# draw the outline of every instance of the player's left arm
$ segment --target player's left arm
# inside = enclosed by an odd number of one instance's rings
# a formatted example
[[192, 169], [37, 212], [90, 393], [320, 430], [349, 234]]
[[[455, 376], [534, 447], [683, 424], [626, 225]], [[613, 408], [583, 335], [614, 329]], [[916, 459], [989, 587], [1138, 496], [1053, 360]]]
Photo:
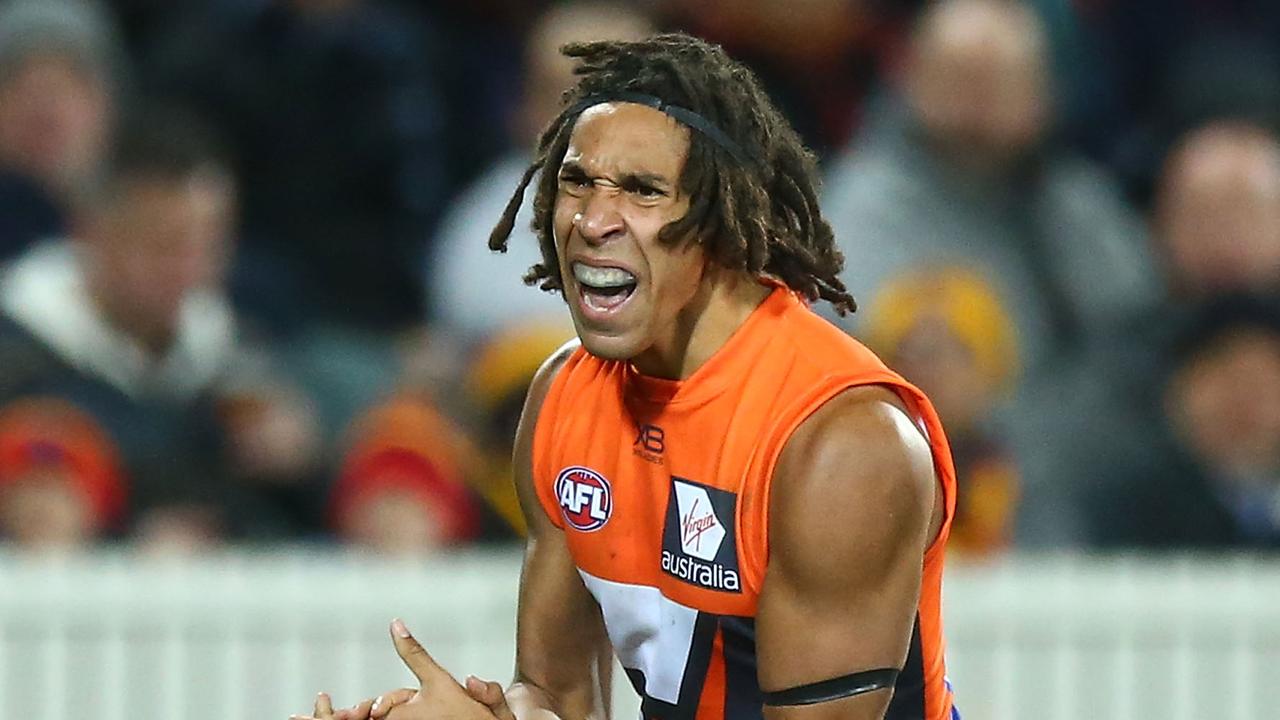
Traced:
[[882, 719], [892, 696], [892, 671], [901, 669], [907, 656], [920, 592], [924, 552], [941, 527], [943, 504], [928, 443], [895, 393], [881, 386], [847, 390], [823, 406], [800, 426], [784, 448], [772, 481], [769, 528], [770, 554], [757, 614], [757, 650], [759, 679], [766, 696], [765, 716], [770, 720]]

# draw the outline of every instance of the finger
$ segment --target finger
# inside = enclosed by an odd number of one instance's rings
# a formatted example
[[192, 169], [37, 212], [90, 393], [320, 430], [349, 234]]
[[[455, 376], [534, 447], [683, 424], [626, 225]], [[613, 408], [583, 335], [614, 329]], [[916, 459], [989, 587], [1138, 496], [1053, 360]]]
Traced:
[[468, 676], [465, 683], [468, 693], [473, 699], [489, 708], [499, 720], [515, 720], [514, 714], [507, 704], [503, 687], [497, 682], [482, 680], [474, 676]]
[[397, 652], [405, 664], [425, 688], [429, 683], [441, 680], [442, 676], [451, 678], [445, 670], [439, 666], [421, 645], [413, 637], [402, 621], [397, 618], [392, 622], [391, 629], [392, 638]]
[[403, 688], [385, 694], [376, 698], [372, 707], [370, 717], [376, 720], [380, 720], [384, 717], [395, 707], [405, 703], [412, 699], [417, 693], [416, 689], [408, 688]]
[[470, 696], [475, 700], [487, 706], [491, 706], [505, 700], [502, 686], [495, 682], [481, 680], [475, 676], [467, 676], [465, 686]]
[[321, 692], [317, 696], [314, 707], [314, 715], [317, 720], [335, 720], [330, 696], [326, 693]]
[[338, 718], [334, 720], [369, 720], [372, 706], [375, 699], [367, 699], [355, 705], [349, 709], [341, 711], [344, 717]]

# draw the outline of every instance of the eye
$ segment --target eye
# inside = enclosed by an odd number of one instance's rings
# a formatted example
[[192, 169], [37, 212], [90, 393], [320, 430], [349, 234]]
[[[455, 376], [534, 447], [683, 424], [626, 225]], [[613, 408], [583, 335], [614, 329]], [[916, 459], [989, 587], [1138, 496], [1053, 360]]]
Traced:
[[622, 181], [622, 188], [628, 193], [640, 199], [649, 201], [658, 199], [667, 195], [665, 191], [656, 186], [638, 179], [629, 178]]
[[562, 173], [559, 177], [559, 182], [562, 187], [568, 191], [573, 192], [581, 192], [587, 189], [591, 182], [584, 174], [576, 172], [569, 171]]

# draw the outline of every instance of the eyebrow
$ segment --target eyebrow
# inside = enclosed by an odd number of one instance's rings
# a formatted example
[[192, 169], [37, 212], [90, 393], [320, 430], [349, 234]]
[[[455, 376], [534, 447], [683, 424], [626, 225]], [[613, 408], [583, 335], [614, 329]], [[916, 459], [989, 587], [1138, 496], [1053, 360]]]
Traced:
[[[627, 172], [620, 174], [617, 178], [617, 185], [622, 186], [636, 184], [643, 184], [670, 188], [673, 184], [662, 175], [657, 173], [640, 171], [641, 172]], [[560, 172], [576, 173], [589, 178], [593, 177], [579, 163], [572, 161], [567, 161], [562, 164]]]

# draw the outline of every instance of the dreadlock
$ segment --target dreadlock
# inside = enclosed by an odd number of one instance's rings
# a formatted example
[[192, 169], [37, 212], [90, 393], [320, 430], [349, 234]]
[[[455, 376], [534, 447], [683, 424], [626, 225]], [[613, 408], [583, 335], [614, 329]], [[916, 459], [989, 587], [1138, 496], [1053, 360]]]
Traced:
[[750, 156], [744, 163], [699, 132], [691, 132], [688, 157], [680, 179], [680, 189], [692, 199], [687, 214], [664, 227], [658, 237], [668, 244], [695, 237], [702, 243], [711, 261], [726, 268], [775, 278], [812, 301], [827, 299], [841, 315], [856, 310], [856, 303], [838, 277], [844, 258], [835, 245], [833, 231], [818, 209], [818, 174], [815, 159], [789, 124], [773, 106], [754, 75], [716, 46], [684, 34], [662, 34], [637, 42], [612, 41], [568, 44], [561, 53], [576, 60], [579, 82], [562, 97], [563, 110], [540, 135], [534, 160], [526, 171], [489, 239], [490, 249], [504, 252], [527, 186], [538, 176], [532, 224], [543, 258], [523, 279], [548, 291], [563, 289], [552, 227], [559, 168], [584, 99], [620, 93], [645, 94], [693, 111], [719, 129]]

